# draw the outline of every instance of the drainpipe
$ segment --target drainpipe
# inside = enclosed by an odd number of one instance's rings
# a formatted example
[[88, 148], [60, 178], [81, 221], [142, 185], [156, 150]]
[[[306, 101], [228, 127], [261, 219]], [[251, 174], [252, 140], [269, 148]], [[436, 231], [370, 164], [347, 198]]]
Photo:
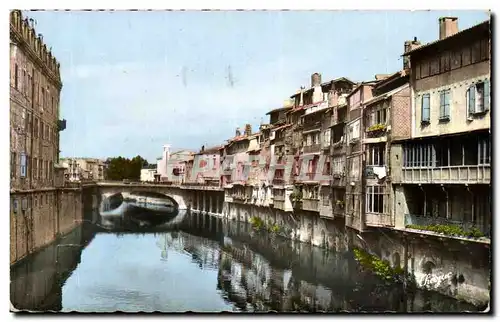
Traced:
[[426, 216], [427, 212], [426, 213], [427, 208], [426, 210], [427, 206], [426, 208], [427, 202], [426, 197], [426, 193], [421, 184], [418, 184], [418, 185], [420, 189], [424, 194], [424, 214], [422, 215]]
[[474, 202], [474, 195], [470, 188], [468, 184], [465, 185], [467, 190], [471, 195], [471, 211], [472, 217], [471, 219], [472, 223], [475, 223], [475, 219]]
[[446, 196], [446, 219], [449, 219], [449, 202], [448, 193], [445, 188], [443, 184], [441, 184], [441, 187], [444, 192], [445, 192]]

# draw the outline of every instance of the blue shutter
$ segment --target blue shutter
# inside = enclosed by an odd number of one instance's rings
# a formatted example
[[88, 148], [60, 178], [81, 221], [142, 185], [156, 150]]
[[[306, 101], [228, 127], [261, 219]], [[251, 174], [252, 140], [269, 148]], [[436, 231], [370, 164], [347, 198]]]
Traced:
[[422, 122], [429, 122], [430, 120], [430, 98], [429, 94], [426, 94], [422, 96]]
[[468, 110], [469, 116], [473, 116], [471, 115], [475, 113], [475, 86], [471, 86], [468, 90]]
[[21, 155], [21, 159], [20, 166], [21, 177], [26, 177], [26, 154], [22, 153]]
[[449, 90], [448, 89], [445, 93], [445, 105], [444, 116], [448, 118], [450, 117], [450, 101], [451, 91]]
[[488, 111], [490, 108], [490, 82], [489, 80], [485, 80], [484, 85], [484, 100], [483, 98], [484, 106], [484, 111]]

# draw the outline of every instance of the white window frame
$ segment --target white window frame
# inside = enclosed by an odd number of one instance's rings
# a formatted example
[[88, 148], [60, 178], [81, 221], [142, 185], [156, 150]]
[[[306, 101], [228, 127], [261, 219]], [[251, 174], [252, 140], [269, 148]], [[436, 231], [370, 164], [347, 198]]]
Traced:
[[[366, 191], [366, 213], [375, 214], [385, 214], [386, 212], [385, 208], [386, 204], [385, 191], [385, 186], [367, 186]], [[381, 194], [382, 198], [382, 204], [381, 208], [382, 212], [376, 212], [374, 208], [375, 204], [374, 200], [376, 196], [380, 196]]]
[[[472, 120], [474, 115], [479, 114], [485, 113], [490, 110], [491, 98], [491, 85], [489, 79], [488, 79], [477, 82], [469, 87], [466, 92], [466, 100], [467, 116], [468, 120]], [[478, 89], [478, 85], [482, 86], [482, 93]], [[471, 103], [475, 105], [471, 108]], [[471, 99], [471, 94], [474, 94], [472, 98]]]
[[[378, 143], [376, 144], [369, 144], [368, 146], [367, 165], [370, 166], [385, 166], [386, 157], [385, 154], [385, 145], [381, 146], [383, 145]], [[380, 154], [381, 152], [383, 156], [382, 159], [384, 160], [380, 160]], [[379, 150], [383, 149], [383, 151]]]

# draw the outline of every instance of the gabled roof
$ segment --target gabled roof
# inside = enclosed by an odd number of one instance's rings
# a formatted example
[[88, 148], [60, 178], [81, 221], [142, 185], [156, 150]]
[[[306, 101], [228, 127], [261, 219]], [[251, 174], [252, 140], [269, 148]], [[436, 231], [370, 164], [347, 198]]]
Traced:
[[293, 108], [293, 106], [287, 106], [285, 107], [277, 108], [270, 111], [266, 113], [266, 115], [270, 115], [272, 113], [283, 111], [285, 111]]
[[365, 85], [369, 86], [373, 86], [377, 84], [378, 81], [374, 80], [370, 80], [372, 81], [365, 81], [358, 83], [356, 87], [354, 87], [352, 91], [346, 96], [346, 99], [353, 95], [359, 88]]
[[[320, 85], [321, 87], [332, 84], [332, 83], [345, 82], [352, 84], [350, 85], [355, 85], [356, 83], [349, 79], [345, 77], [340, 77], [321, 83]], [[312, 87], [307, 88], [309, 89], [304, 89], [303, 93], [306, 93], [312, 90], [314, 88]], [[296, 93], [289, 97], [293, 98], [299, 95], [300, 93], [300, 91], [299, 91]]]
[[489, 30], [490, 19], [478, 24], [471, 27], [458, 32], [450, 36], [443, 39], [438, 39], [434, 41], [421, 46], [415, 48], [401, 55], [402, 56], [410, 56], [416, 53], [419, 53], [427, 50], [432, 51], [433, 47], [441, 43], [446, 43], [466, 36], [471, 35], [481, 30]]
[[406, 84], [395, 89], [386, 93], [380, 95], [372, 98], [368, 100], [363, 103], [364, 106], [368, 106], [375, 103], [385, 99], [399, 92], [404, 89], [409, 87], [409, 83], [406, 83]]

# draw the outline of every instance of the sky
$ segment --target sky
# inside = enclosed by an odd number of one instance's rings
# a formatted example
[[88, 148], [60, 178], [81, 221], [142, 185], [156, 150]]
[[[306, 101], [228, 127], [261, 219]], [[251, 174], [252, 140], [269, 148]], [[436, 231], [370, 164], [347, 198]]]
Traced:
[[483, 11], [203, 11], [73, 12], [29, 11], [23, 13], [36, 20], [36, 32], [44, 35], [44, 41], [61, 64], [63, 87], [61, 95], [61, 118], [67, 119], [67, 128], [61, 134], [61, 157], [91, 157], [104, 158], [118, 156], [131, 157], [140, 155], [152, 162], [161, 155], [163, 144], [169, 144], [175, 149], [199, 150], [201, 146], [219, 145], [234, 136], [236, 127], [242, 128], [248, 122], [256, 132], [260, 124], [269, 122], [268, 111], [279, 107], [302, 86], [310, 87], [310, 75], [315, 72], [322, 73], [322, 81], [344, 76], [354, 81], [372, 80], [375, 74], [392, 73], [402, 68], [404, 41], [416, 37], [424, 43], [436, 40], [439, 35], [438, 18], [442, 16], [457, 16], [460, 31], [488, 19], [488, 14]]

